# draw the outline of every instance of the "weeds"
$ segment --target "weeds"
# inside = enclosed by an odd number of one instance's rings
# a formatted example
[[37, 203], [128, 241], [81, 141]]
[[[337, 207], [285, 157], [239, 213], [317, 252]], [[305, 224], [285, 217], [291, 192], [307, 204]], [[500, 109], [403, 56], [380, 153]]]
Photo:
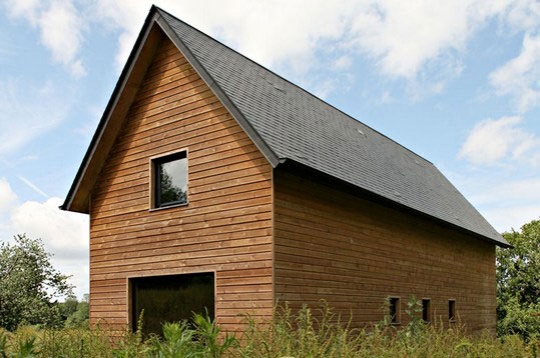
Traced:
[[185, 322], [167, 323], [163, 325], [163, 337], [152, 336], [144, 338], [141, 333], [141, 322], [136, 332], [115, 332], [115, 344], [111, 343], [110, 332], [98, 329], [69, 329], [57, 330], [28, 327], [22, 328], [13, 333], [0, 330], [0, 358], [31, 357], [118, 357], [208, 358], [231, 357], [255, 358], [312, 357], [442, 357], [539, 357], [540, 341], [533, 339], [526, 343], [518, 336], [508, 336], [498, 339], [487, 333], [475, 336], [466, 335], [460, 326], [445, 327], [440, 323], [425, 324], [420, 318], [421, 302], [412, 297], [405, 312], [409, 317], [408, 324], [398, 329], [384, 321], [365, 329], [351, 329], [349, 322], [342, 322], [340, 317], [325, 303], [315, 310], [305, 306], [295, 313], [287, 306], [277, 310], [271, 322], [259, 322], [251, 317], [246, 317], [246, 327], [243, 334], [238, 337], [223, 333], [218, 325], [207, 317], [195, 314], [191, 323]]

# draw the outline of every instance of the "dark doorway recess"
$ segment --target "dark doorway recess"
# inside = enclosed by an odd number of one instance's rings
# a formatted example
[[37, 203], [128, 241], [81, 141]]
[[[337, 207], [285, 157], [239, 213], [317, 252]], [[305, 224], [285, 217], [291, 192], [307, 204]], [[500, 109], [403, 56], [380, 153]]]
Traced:
[[132, 328], [134, 332], [137, 328], [137, 322], [142, 311], [144, 308], [143, 323], [143, 334], [153, 333], [162, 336], [162, 324], [166, 322], [177, 322], [183, 320], [191, 320], [194, 313], [207, 314], [214, 320], [214, 273], [197, 273], [195, 274], [171, 275], [136, 278], [130, 279], [132, 292]]

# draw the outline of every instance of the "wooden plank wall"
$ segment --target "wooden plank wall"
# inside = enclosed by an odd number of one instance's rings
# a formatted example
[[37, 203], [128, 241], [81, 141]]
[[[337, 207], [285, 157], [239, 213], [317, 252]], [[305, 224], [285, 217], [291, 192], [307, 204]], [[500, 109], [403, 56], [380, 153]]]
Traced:
[[456, 299], [457, 314], [470, 330], [495, 329], [495, 272], [494, 245], [452, 231], [408, 214], [376, 204], [280, 170], [274, 172], [275, 192], [275, 291], [278, 302], [288, 302], [297, 309], [303, 302], [317, 307], [322, 297], [347, 319], [352, 311], [354, 326], [362, 326], [367, 323], [380, 321], [387, 312], [384, 303], [388, 296], [401, 297], [402, 325], [408, 322], [405, 312], [407, 300], [413, 295], [419, 298], [431, 298], [432, 313], [448, 323], [448, 299]]
[[[90, 282], [91, 321], [122, 327], [128, 324], [128, 296], [127, 277], [216, 271], [216, 320], [230, 331], [238, 330], [241, 319], [239, 313], [250, 312], [262, 317], [271, 315], [273, 302], [272, 279], [272, 243], [271, 230], [272, 190], [271, 186], [272, 168], [255, 146], [178, 50], [167, 38], [160, 45], [128, 114], [127, 119], [93, 190], [91, 203]], [[149, 158], [184, 148], [188, 149], [188, 187], [189, 205], [180, 207], [149, 211]]]

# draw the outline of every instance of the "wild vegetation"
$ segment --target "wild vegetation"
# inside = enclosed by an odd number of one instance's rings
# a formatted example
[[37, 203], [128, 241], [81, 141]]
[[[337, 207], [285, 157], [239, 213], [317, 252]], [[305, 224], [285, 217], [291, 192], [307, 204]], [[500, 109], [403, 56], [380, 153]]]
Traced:
[[[469, 335], [460, 325], [453, 325], [449, 328], [437, 322], [426, 325], [421, 319], [421, 303], [412, 297], [405, 312], [411, 317], [410, 324], [398, 329], [384, 320], [364, 330], [352, 329], [333, 314], [332, 309], [325, 305], [315, 311], [307, 307], [294, 314], [288, 309], [276, 311], [273, 321], [260, 324], [246, 316], [246, 330], [239, 336], [224, 335], [210, 319], [195, 314], [193, 322], [180, 322], [164, 324], [162, 338], [155, 335], [144, 337], [141, 332], [104, 332], [99, 327], [88, 328], [88, 302], [87, 297], [80, 302], [70, 294], [72, 289], [67, 283], [67, 278], [52, 267], [41, 242], [19, 234], [12, 245], [0, 245], [0, 328], [0, 358], [23, 357], [220, 357], [224, 355], [234, 357], [442, 357], [539, 357], [540, 351], [540, 221], [532, 221], [517, 231], [502, 234], [515, 248], [497, 250], [497, 338], [490, 334]], [[68, 294], [68, 298], [63, 303], [56, 300], [59, 296]]]
[[497, 315], [498, 323], [497, 328], [499, 337], [509, 334], [517, 334], [526, 340], [540, 337], [540, 220], [535, 220], [522, 226], [521, 230], [504, 233], [503, 235], [508, 242], [513, 245], [513, 249], [503, 249], [497, 248]]
[[58, 298], [72, 294], [72, 286], [67, 282], [68, 276], [62, 274], [54, 268], [50, 262], [51, 255], [45, 251], [42, 242], [38, 239], [32, 239], [22, 235], [15, 235], [13, 243], [0, 243], [0, 326], [13, 332], [18, 326], [28, 324], [33, 325], [60, 326], [62, 320]]
[[315, 311], [305, 307], [294, 315], [288, 308], [278, 312], [271, 323], [260, 324], [246, 317], [246, 330], [241, 336], [222, 335], [218, 326], [206, 318], [196, 314], [193, 325], [186, 322], [168, 323], [163, 326], [163, 337], [152, 336], [144, 338], [140, 333], [117, 332], [114, 344], [106, 332], [97, 329], [39, 329], [32, 327], [22, 327], [12, 333], [0, 330], [0, 357], [213, 357], [357, 357], [538, 357], [540, 353], [540, 341], [532, 338], [527, 343], [518, 336], [507, 336], [503, 339], [487, 334], [475, 336], [466, 335], [458, 325], [447, 329], [437, 323], [427, 325], [418, 317], [420, 302], [411, 299], [407, 313], [414, 317], [407, 326], [397, 329], [383, 321], [369, 329], [362, 330], [350, 329], [333, 314], [332, 309], [325, 305]]

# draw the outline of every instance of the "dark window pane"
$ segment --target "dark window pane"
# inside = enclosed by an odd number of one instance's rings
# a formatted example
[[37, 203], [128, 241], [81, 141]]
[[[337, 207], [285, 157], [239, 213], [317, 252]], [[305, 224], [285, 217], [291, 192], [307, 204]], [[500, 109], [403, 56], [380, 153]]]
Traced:
[[389, 311], [391, 323], [399, 323], [399, 298], [398, 298], [392, 297], [394, 298], [390, 298], [390, 300], [389, 305], [390, 303]]
[[192, 319], [194, 312], [205, 315], [207, 310], [209, 316], [213, 320], [214, 308], [214, 273], [201, 273], [199, 274], [172, 275], [152, 277], [136, 278], [131, 280], [132, 288], [132, 310], [133, 314], [132, 319], [134, 331], [142, 310], [144, 309], [143, 322], [143, 333], [148, 334], [152, 333], [162, 335], [162, 324], [166, 322], [175, 322]]
[[428, 299], [423, 299], [422, 302], [422, 318], [424, 322], [428, 322], [431, 320], [431, 316], [430, 309], [431, 311], [430, 304], [430, 300]]
[[159, 207], [176, 204], [182, 204], [187, 202], [187, 160], [185, 157], [185, 152], [179, 154], [174, 156], [167, 161], [167, 158], [156, 161], [155, 165], [156, 169], [156, 190], [156, 207]]
[[449, 300], [449, 319], [450, 321], [454, 321], [456, 319], [455, 304], [455, 300]]

